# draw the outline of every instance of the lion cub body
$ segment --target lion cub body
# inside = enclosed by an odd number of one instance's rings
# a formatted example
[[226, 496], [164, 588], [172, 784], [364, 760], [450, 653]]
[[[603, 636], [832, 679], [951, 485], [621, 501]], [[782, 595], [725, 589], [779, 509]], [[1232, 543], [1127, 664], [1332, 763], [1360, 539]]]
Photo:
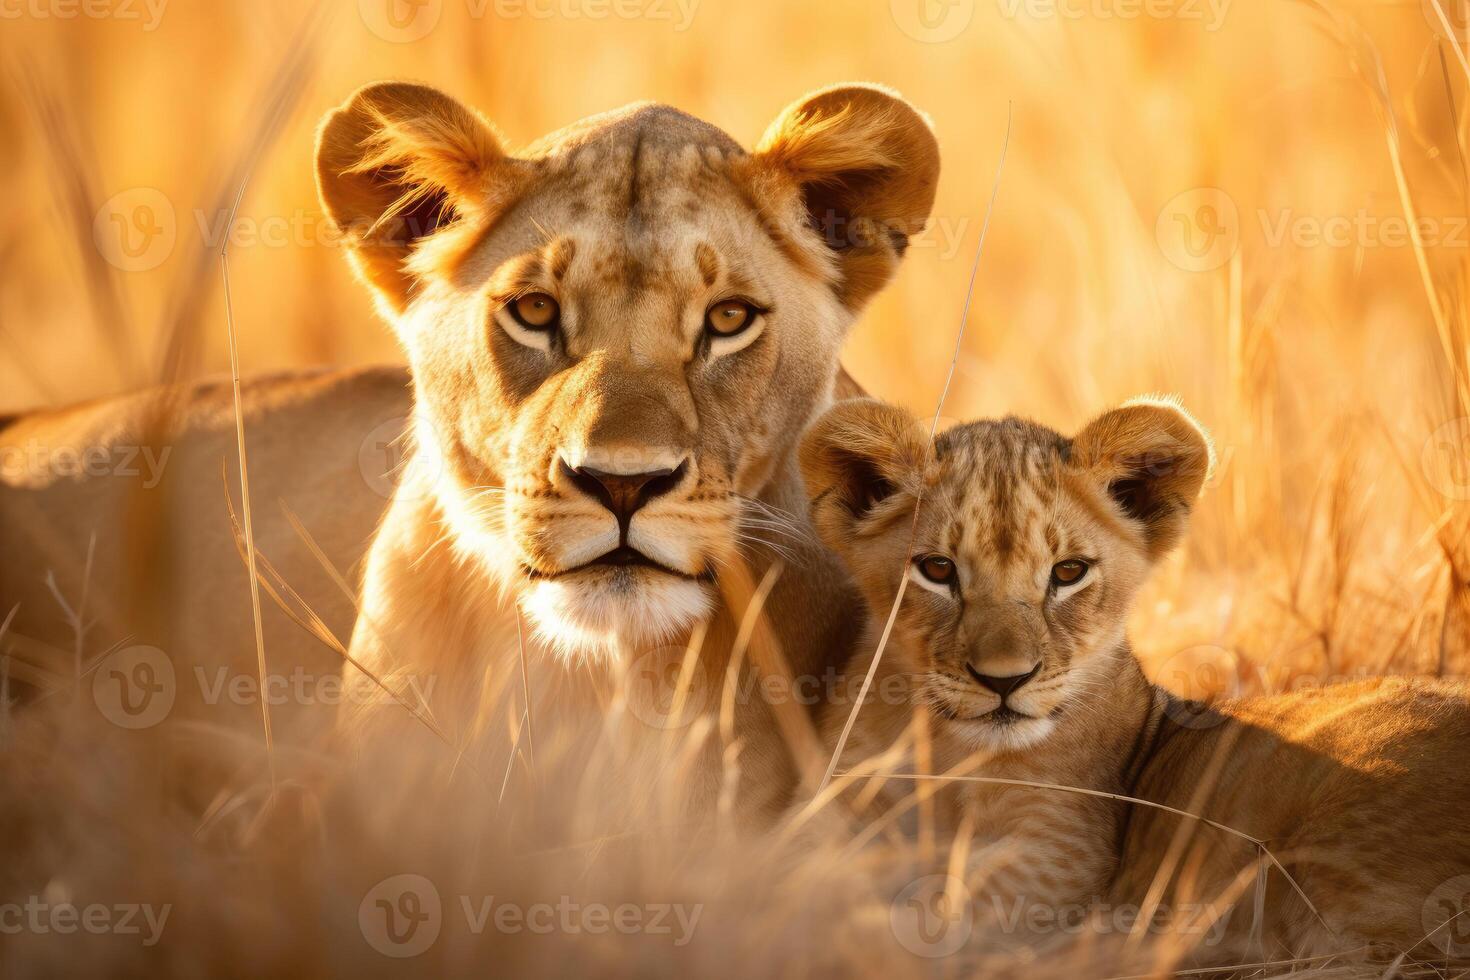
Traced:
[[[1309, 690], [1226, 702], [1210, 709], [1174, 702], [1159, 723], [1158, 733], [1131, 792], [1140, 798], [1187, 811], [1265, 842], [1316, 909], [1316, 914], [1278, 871], [1267, 877], [1259, 936], [1267, 950], [1289, 950], [1295, 955], [1317, 955], [1372, 943], [1423, 960], [1470, 957], [1470, 934], [1463, 926], [1470, 894], [1470, 791], [1462, 761], [1470, 739], [1470, 688], [1462, 682], [1385, 676]], [[1255, 875], [1263, 858], [1258, 847], [1231, 834], [1140, 806], [1131, 815], [1114, 893], [1118, 901], [1140, 902], [1150, 893], [1167, 859], [1177, 868], [1161, 895], [1167, 905], [1214, 903], [1231, 921], [1233, 938], [1257, 928], [1250, 906], [1257, 893], [1241, 883]], [[1232, 913], [1219, 895], [1245, 891]]]
[[[1462, 912], [1470, 880], [1470, 784], [1460, 774], [1470, 738], [1470, 689], [1459, 683], [1388, 678], [1206, 707], [1179, 700], [1147, 681], [1123, 634], [1128, 605], [1151, 565], [1179, 539], [1212, 460], [1208, 441], [1192, 420], [1172, 404], [1146, 401], [1107, 413], [1071, 439], [1017, 419], [961, 426], [940, 436], [932, 450], [914, 420], [888, 406], [857, 402], [835, 408], [813, 428], [802, 451], [816, 525], [857, 576], [875, 623], [850, 671], [864, 674], [901, 582], [905, 585], [888, 650], [846, 748], [842, 769], [875, 773], [850, 795], [878, 811], [913, 806], [913, 794], [933, 791], [934, 821], [969, 858], [967, 884], [991, 927], [1012, 930], [1030, 908], [1132, 910], [1138, 930], [1173, 930], [1188, 957], [1222, 963], [1249, 951], [1300, 957], [1379, 943], [1421, 955], [1470, 953], [1440, 924]], [[840, 705], [824, 726], [831, 744], [848, 716]], [[882, 780], [892, 772], [937, 774], [934, 781]], [[1046, 783], [1083, 792], [1016, 784]]]

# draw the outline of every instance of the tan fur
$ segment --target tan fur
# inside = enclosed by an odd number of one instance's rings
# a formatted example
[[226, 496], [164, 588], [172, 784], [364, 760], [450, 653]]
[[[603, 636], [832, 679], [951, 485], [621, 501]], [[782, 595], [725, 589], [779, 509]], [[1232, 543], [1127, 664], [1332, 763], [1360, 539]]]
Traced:
[[[105, 652], [133, 645], [155, 646], [173, 663], [178, 697], [172, 716], [259, 727], [260, 707], [237, 698], [206, 698], [222, 669], [227, 679], [254, 678], [257, 670], [248, 581], [229, 520], [225, 493], [241, 508], [233, 400], [228, 378], [21, 415], [0, 430], [0, 618], [18, 609], [0, 650], [10, 655], [11, 689], [43, 696], [71, 690], [79, 658], [89, 685]], [[259, 550], [340, 638], [348, 638], [356, 612], [292, 529], [281, 507], [290, 507], [336, 567], [351, 578], [381, 515], [394, 480], [394, 441], [401, 437], [410, 411], [409, 376], [401, 367], [287, 373], [247, 379], [242, 388]], [[315, 681], [338, 674], [342, 661], [266, 599], [263, 611], [268, 668], [285, 679], [298, 670]], [[323, 717], [328, 708], [291, 700], [273, 707], [279, 737]], [[79, 638], [71, 610], [85, 627]]]
[[[517, 696], [518, 648], [511, 602], [524, 613], [539, 711], [569, 737], [631, 666], [678, 656], [695, 628], [709, 627], [701, 652], [700, 700], [714, 706], [751, 589], [780, 554], [804, 571], [782, 575], [767, 605], [768, 628], [745, 661], [747, 670], [819, 674], [850, 638], [852, 596], [805, 527], [794, 448], [801, 430], [833, 397], [839, 347], [858, 309], [889, 274], [932, 204], [939, 157], [925, 120], [891, 93], [859, 85], [827, 90], [792, 107], [753, 154], [710, 125], [667, 107], [645, 104], [594, 117], [511, 154], [477, 114], [422, 86], [388, 83], [363, 88], [323, 122], [318, 144], [318, 180], [325, 209], [349, 234], [350, 255], [408, 351], [415, 381], [414, 453], [369, 558], [353, 654], [386, 676], [435, 676], [434, 714], [459, 738], [506, 713], [499, 702]], [[767, 810], [779, 804], [797, 775], [765, 704], [739, 706], [744, 784]], [[616, 474], [671, 470], [672, 488], [636, 513], [624, 529], [573, 472], [581, 466]], [[739, 346], [716, 349], [702, 329], [706, 309], [734, 296], [768, 311]], [[561, 308], [562, 328], [551, 338], [517, 333], [504, 307], [532, 290], [553, 296]], [[672, 571], [587, 564], [618, 546], [619, 538]], [[863, 239], [827, 241], [812, 226], [823, 222], [834, 235], [860, 225]], [[561, 680], [569, 670], [589, 683], [585, 691]], [[787, 717], [785, 737], [803, 739]]]
[[[910, 578], [873, 696], [860, 713], [843, 768], [881, 765], [906, 772], [924, 759], [932, 772], [1049, 783], [1141, 798], [1196, 813], [1266, 841], [1327, 920], [1320, 924], [1279, 873], [1266, 879], [1259, 952], [1276, 959], [1382, 942], [1403, 951], [1424, 937], [1424, 906], [1438, 885], [1470, 870], [1470, 791], [1460, 773], [1470, 736], [1470, 694], [1462, 684], [1390, 679], [1220, 705], [1213, 711], [1179, 702], [1147, 682], [1123, 635], [1127, 608], [1152, 564], [1177, 541], [1211, 465], [1211, 449], [1199, 427], [1178, 406], [1154, 399], [1106, 413], [1071, 439], [1019, 419], [968, 424], [942, 434], [930, 454], [926, 435], [904, 411], [859, 400], [836, 407], [814, 426], [801, 452], [817, 528], [858, 578], [873, 621], [850, 673], [864, 672], [903, 575], [917, 576], [911, 559], [936, 553], [954, 559], [958, 583], [948, 595]], [[1017, 908], [1160, 903], [1200, 962], [1222, 962], [1249, 952], [1258, 850], [1230, 835], [1145, 806], [1043, 789], [949, 782], [937, 796], [939, 826], [973, 834], [970, 884], [991, 926], [1002, 929]], [[1001, 699], [968, 674], [966, 663], [988, 676], [1012, 676], [1039, 665], [1037, 677], [1011, 694], [1006, 705], [1034, 720], [994, 721]], [[1075, 556], [1091, 560], [1090, 579], [1071, 593], [1051, 592], [1052, 566]], [[914, 784], [889, 781], [873, 798], [868, 818], [905, 798]], [[848, 716], [841, 705], [826, 722], [829, 744]]]

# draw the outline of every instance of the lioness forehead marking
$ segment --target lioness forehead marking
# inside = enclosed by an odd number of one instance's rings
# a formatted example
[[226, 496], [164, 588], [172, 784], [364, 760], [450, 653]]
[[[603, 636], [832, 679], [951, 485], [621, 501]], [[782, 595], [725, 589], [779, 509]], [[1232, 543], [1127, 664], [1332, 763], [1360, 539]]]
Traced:
[[563, 236], [554, 241], [547, 249], [547, 258], [550, 275], [558, 283], [562, 281], [576, 254], [576, 245], [573, 239]]
[[722, 266], [719, 256], [715, 249], [705, 242], [701, 242], [696, 245], [695, 252], [695, 258], [706, 288], [713, 287], [719, 278]]

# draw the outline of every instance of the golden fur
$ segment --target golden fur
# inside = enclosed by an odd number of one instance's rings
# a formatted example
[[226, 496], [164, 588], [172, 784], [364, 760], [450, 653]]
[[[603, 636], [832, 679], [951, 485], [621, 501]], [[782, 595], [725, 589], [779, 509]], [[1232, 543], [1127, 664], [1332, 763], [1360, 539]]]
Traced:
[[[1071, 438], [1019, 419], [979, 422], [946, 431], [929, 450], [927, 434], [900, 409], [868, 401], [839, 404], [814, 426], [801, 451], [815, 526], [855, 575], [870, 606], [872, 625], [849, 672], [864, 673], [901, 581], [908, 582], [889, 647], [843, 760], [843, 769], [861, 766], [996, 778], [1067, 786], [1140, 798], [1201, 815], [1265, 841], [1326, 919], [1320, 923], [1279, 872], [1263, 878], [1265, 920], [1251, 932], [1259, 849], [1235, 836], [1146, 806], [1056, 790], [978, 782], [945, 783], [937, 798], [939, 826], [965, 836], [981, 914], [1002, 930], [1019, 909], [1119, 903], [1171, 913], [1179, 930], [1196, 929], [1200, 960], [1224, 961], [1255, 939], [1268, 957], [1307, 955], [1379, 941], [1404, 951], [1424, 938], [1423, 913], [1436, 886], [1470, 869], [1470, 789], [1459, 774], [1470, 738], [1470, 700], [1463, 685], [1397, 678], [1205, 707], [1179, 701], [1147, 681], [1123, 634], [1127, 608], [1149, 570], [1179, 539], [1212, 462], [1209, 441], [1189, 416], [1170, 402], [1140, 401], [1106, 413]], [[869, 789], [869, 818], [912, 793], [913, 784], [879, 779]], [[923, 558], [951, 558], [955, 577], [942, 586], [925, 577]], [[1069, 585], [1052, 578], [1058, 563], [1081, 558], [1090, 567]], [[1038, 672], [1004, 698], [983, 680], [1023, 675]], [[850, 710], [842, 704], [826, 720], [829, 745]]]
[[[5, 638], [13, 690], [41, 695], [70, 689], [79, 667], [90, 684], [105, 653], [136, 645], [154, 646], [172, 662], [177, 696], [172, 716], [259, 725], [260, 707], [246, 699], [206, 696], [221, 680], [254, 679], [257, 669], [248, 579], [230, 523], [226, 492], [239, 512], [240, 497], [232, 391], [228, 379], [145, 391], [69, 407], [24, 413], [0, 429], [0, 531], [6, 560], [0, 563], [0, 619], [17, 609]], [[401, 367], [290, 372], [249, 378], [242, 385], [258, 548], [338, 637], [348, 638], [356, 612], [291, 527], [282, 507], [290, 508], [336, 567], [351, 577], [386, 506], [396, 463], [394, 447], [410, 414], [409, 376]], [[297, 671], [314, 682], [341, 672], [341, 660], [266, 599], [263, 613], [268, 669], [284, 679]], [[272, 708], [280, 737], [322, 716], [322, 706], [289, 700]]]
[[[403, 342], [414, 375], [414, 433], [405, 476], [370, 553], [352, 654], [384, 677], [434, 677], [433, 714], [460, 739], [521, 696], [513, 603], [534, 635], [529, 668], [533, 701], [565, 736], [636, 672], [678, 664], [693, 635], [701, 637], [697, 698], [713, 706], [755, 585], [782, 555], [803, 572], [778, 578], [742, 666], [770, 676], [819, 674], [849, 642], [854, 597], [806, 529], [794, 448], [804, 427], [834, 397], [840, 344], [860, 307], [888, 277], [933, 204], [938, 148], [925, 120], [898, 97], [875, 87], [845, 86], [815, 94], [787, 110], [752, 153], [712, 126], [665, 106], [641, 104], [586, 120], [512, 154], [478, 114], [425, 86], [387, 83], [366, 87], [325, 119], [318, 140], [318, 182], [325, 210], [346, 232], [351, 260]], [[809, 721], [786, 716], [782, 733], [764, 703], [740, 704], [734, 721], [745, 785], [766, 811], [778, 806], [797, 778], [793, 758], [814, 748]], [[660, 494], [630, 516], [618, 517], [583, 471], [620, 475], [660, 472]], [[761, 310], [754, 326], [732, 341], [705, 332], [706, 309], [733, 296]], [[530, 331], [509, 310], [518, 297], [552, 296], [561, 319], [550, 333]], [[663, 567], [599, 561], [622, 546]], [[693, 793], [714, 797], [717, 766], [703, 767]]]

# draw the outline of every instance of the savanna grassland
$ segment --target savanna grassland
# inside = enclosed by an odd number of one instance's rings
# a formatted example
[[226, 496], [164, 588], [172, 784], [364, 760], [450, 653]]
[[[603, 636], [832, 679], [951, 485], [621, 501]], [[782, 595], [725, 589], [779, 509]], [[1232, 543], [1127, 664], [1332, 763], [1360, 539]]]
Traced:
[[[1187, 695], [1255, 694], [1377, 673], [1464, 675], [1470, 667], [1470, 22], [1456, 0], [1321, 3], [1286, 0], [923, 0], [431, 2], [432, 27], [405, 4], [400, 25], [372, 2], [99, 4], [96, 8], [29, 0], [0, 6], [0, 154], [7, 206], [0, 224], [0, 415], [230, 371], [218, 251], [225, 239], [242, 372], [401, 359], [320, 213], [310, 162], [320, 115], [362, 83], [390, 76], [428, 82], [480, 108], [514, 144], [627, 101], [662, 100], [717, 124], [748, 146], [799, 93], [845, 79], [888, 83], [932, 117], [945, 161], [934, 217], [893, 284], [867, 310], [846, 347], [845, 366], [871, 393], [931, 414], [945, 385], [988, 199], [999, 181], [944, 419], [1018, 413], [1068, 432], [1105, 407], [1144, 392], [1175, 393], [1213, 434], [1219, 459], [1185, 546], [1153, 579], [1130, 624], [1135, 645], [1154, 678]], [[154, 946], [108, 936], [6, 935], [18, 976], [86, 966], [130, 973], [396, 973], [405, 965], [363, 942], [358, 905], [385, 874], [418, 873], [439, 881], [447, 919], [466, 896], [516, 895], [523, 905], [567, 895], [702, 907], [696, 940], [674, 948], [664, 935], [577, 932], [556, 945], [526, 931], [447, 929], [421, 967], [437, 972], [653, 972], [669, 962], [720, 973], [971, 972], [985, 964], [963, 956], [923, 959], [896, 942], [887, 899], [862, 876], [863, 857], [645, 839], [620, 833], [528, 849], [518, 832], [536, 816], [503, 817], [504, 780], [434, 782], [405, 757], [324, 801], [301, 775], [269, 785], [253, 730], [188, 735], [192, 763], [220, 788], [196, 800], [154, 753], [175, 750], [179, 731], [124, 738], [60, 707], [28, 720], [6, 711], [0, 837], [17, 857], [0, 875], [7, 896], [101, 894], [107, 902], [171, 903], [174, 924]], [[1114, 950], [1111, 936], [1089, 936], [1027, 969], [1064, 976], [1171, 968], [1181, 948]], [[282, 771], [319, 772], [326, 764], [304, 749]], [[1360, 968], [1330, 961], [1265, 968], [1354, 972]], [[578, 826], [597, 826], [598, 799]]]

